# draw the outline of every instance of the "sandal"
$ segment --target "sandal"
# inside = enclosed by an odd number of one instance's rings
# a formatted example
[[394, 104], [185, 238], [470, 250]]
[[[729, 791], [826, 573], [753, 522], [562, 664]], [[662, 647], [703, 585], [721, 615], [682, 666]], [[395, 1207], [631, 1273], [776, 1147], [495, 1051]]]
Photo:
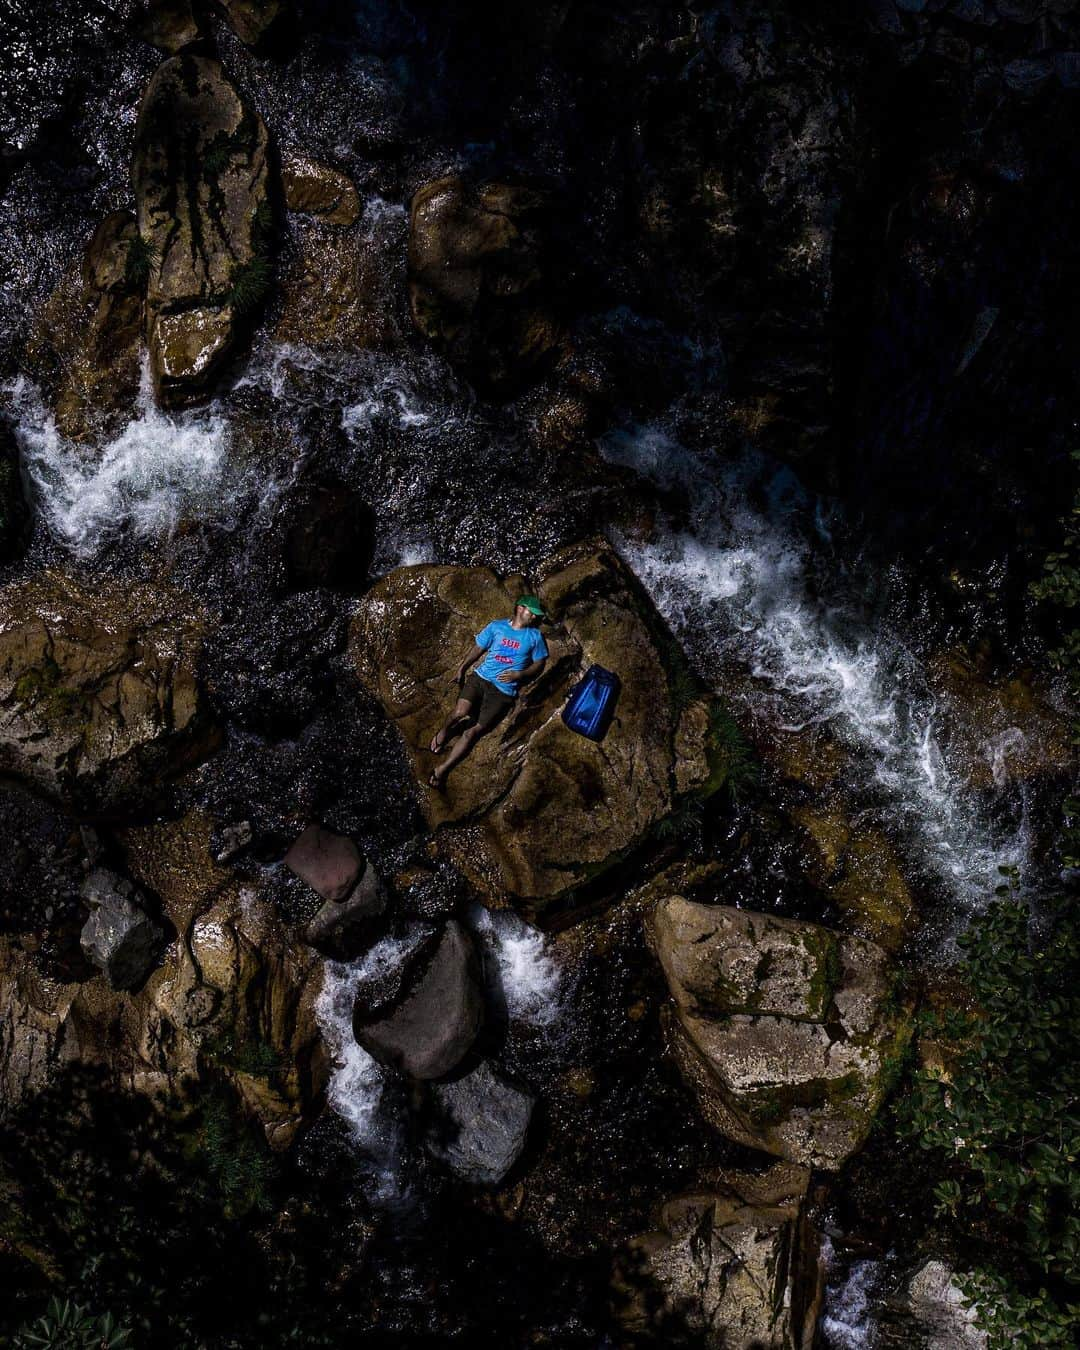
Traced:
[[432, 754], [438, 755], [445, 749], [447, 737], [444, 729], [440, 729], [433, 736], [428, 748]]
[[428, 780], [428, 786], [436, 791], [441, 792], [445, 790], [445, 776], [441, 776], [433, 771]]

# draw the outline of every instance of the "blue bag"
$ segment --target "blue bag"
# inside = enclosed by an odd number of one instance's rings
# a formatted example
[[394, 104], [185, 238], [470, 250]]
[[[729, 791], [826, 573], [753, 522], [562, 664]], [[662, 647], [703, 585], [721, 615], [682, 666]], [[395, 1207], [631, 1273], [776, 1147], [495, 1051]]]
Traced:
[[583, 678], [572, 690], [562, 713], [563, 720], [570, 729], [594, 741], [601, 742], [610, 727], [622, 682], [616, 674], [598, 665], [593, 665], [586, 672]]

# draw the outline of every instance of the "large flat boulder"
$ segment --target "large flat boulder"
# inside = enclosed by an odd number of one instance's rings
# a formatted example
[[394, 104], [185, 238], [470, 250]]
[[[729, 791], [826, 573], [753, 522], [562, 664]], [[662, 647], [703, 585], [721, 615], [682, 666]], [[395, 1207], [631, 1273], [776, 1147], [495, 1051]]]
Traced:
[[0, 769], [38, 785], [82, 815], [119, 816], [156, 798], [164, 781], [208, 753], [216, 741], [196, 672], [204, 628], [197, 614], [183, 612], [181, 597], [161, 588], [124, 585], [97, 578], [92, 587], [57, 571], [0, 591]]
[[[445, 793], [426, 792], [425, 812], [432, 827], [442, 827], [450, 855], [478, 885], [504, 889], [536, 908], [596, 876], [635, 845], [672, 810], [679, 796], [710, 791], [718, 781], [708, 708], [676, 677], [680, 658], [639, 584], [608, 543], [594, 540], [563, 550], [542, 564], [536, 589], [553, 619], [543, 628], [550, 655], [543, 678], [520, 694], [515, 708], [449, 776]], [[434, 763], [427, 746], [457, 697], [452, 673], [473, 645], [475, 634], [493, 618], [508, 616], [525, 582], [519, 577], [501, 579], [488, 569], [427, 565], [396, 569], [365, 594], [352, 627], [352, 650], [359, 676], [399, 729], [419, 783], [425, 783]], [[560, 717], [567, 692], [594, 662], [617, 672], [623, 682], [615, 719], [602, 744], [569, 732]]]
[[259, 305], [268, 287], [270, 226], [268, 135], [261, 118], [245, 102], [218, 60], [185, 52], [166, 60], [153, 75], [139, 108], [132, 173], [136, 199], [138, 232], [147, 262], [147, 337], [156, 391], [162, 403], [180, 404], [202, 393], [216, 378], [233, 348], [243, 316]]
[[665, 1017], [671, 1049], [707, 1120], [729, 1138], [806, 1166], [835, 1170], [860, 1147], [885, 1096], [911, 1034], [910, 1009], [898, 998], [888, 956], [876, 944], [808, 923], [695, 902], [677, 894], [660, 899], [646, 921], [650, 943], [659, 958], [674, 1000]]
[[656, 1229], [633, 1240], [618, 1262], [614, 1282], [615, 1310], [628, 1331], [666, 1345], [692, 1344], [706, 1350], [809, 1350], [813, 1344], [823, 1285], [818, 1236], [805, 1211], [809, 1172], [780, 1162], [763, 1175], [730, 1173], [716, 1190], [679, 1196], [663, 1205]]

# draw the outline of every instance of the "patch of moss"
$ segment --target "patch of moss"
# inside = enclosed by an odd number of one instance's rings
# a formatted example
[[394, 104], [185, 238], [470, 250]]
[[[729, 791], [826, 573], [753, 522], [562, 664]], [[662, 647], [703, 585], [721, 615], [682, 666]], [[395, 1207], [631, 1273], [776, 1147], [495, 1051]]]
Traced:
[[814, 969], [810, 984], [809, 995], [810, 1006], [825, 1016], [841, 980], [842, 970], [837, 938], [825, 929], [802, 933], [803, 945], [814, 961]]
[[47, 721], [66, 720], [81, 713], [84, 701], [82, 692], [63, 685], [60, 669], [51, 657], [46, 657], [39, 666], [30, 668], [16, 680], [13, 691], [17, 702], [38, 709]]

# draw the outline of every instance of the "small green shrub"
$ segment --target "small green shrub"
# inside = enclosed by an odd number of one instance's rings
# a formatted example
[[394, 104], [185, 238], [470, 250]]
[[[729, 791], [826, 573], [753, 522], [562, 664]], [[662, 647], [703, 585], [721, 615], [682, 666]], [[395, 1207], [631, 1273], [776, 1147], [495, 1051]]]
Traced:
[[18, 1332], [14, 1339], [15, 1350], [119, 1350], [130, 1345], [131, 1329], [117, 1323], [110, 1312], [96, 1317], [85, 1307], [70, 1300], [53, 1297], [49, 1302], [45, 1314]]
[[135, 233], [129, 244], [125, 260], [125, 279], [132, 288], [143, 288], [148, 282], [152, 269], [159, 264], [159, 256], [152, 243], [139, 233]]
[[749, 743], [729, 710], [723, 702], [715, 702], [710, 710], [710, 741], [723, 773], [723, 786], [736, 804], [745, 800], [758, 785], [760, 778], [759, 764]]
[[269, 260], [262, 256], [256, 256], [246, 263], [234, 266], [230, 275], [230, 285], [223, 298], [225, 304], [229, 305], [239, 314], [250, 313], [261, 305], [269, 293], [274, 271]]
[[[952, 1049], [948, 1074], [919, 1071], [898, 1109], [901, 1130], [934, 1156], [941, 1176], [933, 1191], [939, 1214], [969, 1232], [992, 1236], [1017, 1251], [1028, 1270], [1028, 1283], [1043, 1293], [1014, 1292], [1010, 1299], [1019, 1320], [1010, 1321], [1006, 1310], [992, 1313], [999, 1328], [1043, 1325], [1048, 1338], [1063, 1317], [1075, 1336], [1080, 1334], [1080, 1320], [1075, 1301], [1080, 1292], [1080, 1025], [1080, 915], [1075, 905], [1061, 910], [1051, 931], [1036, 945], [1029, 940], [1029, 911], [1009, 895], [1016, 881], [1011, 875], [1000, 897], [960, 940], [964, 954], [960, 970], [972, 993], [975, 1012], [923, 1016], [921, 1032]], [[1050, 1339], [1029, 1344], [1058, 1344]]]

